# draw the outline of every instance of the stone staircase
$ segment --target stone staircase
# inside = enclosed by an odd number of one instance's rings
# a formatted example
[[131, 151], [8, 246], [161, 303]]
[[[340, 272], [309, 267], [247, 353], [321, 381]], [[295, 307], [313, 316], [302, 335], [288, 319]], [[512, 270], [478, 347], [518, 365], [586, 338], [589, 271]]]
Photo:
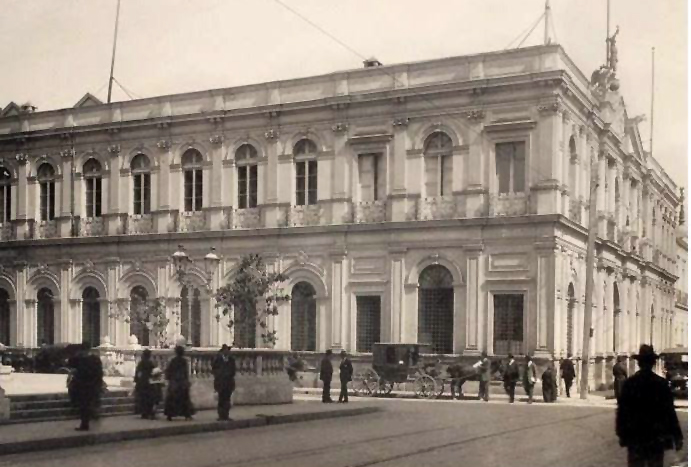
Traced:
[[[39, 422], [72, 419], [77, 419], [78, 415], [75, 409], [71, 406], [68, 395], [64, 393], [56, 393], [54, 394], [22, 395], [10, 396], [10, 420], [0, 421], [0, 424], [9, 424]], [[134, 414], [134, 398], [125, 390], [110, 390], [101, 398], [100, 416]]]

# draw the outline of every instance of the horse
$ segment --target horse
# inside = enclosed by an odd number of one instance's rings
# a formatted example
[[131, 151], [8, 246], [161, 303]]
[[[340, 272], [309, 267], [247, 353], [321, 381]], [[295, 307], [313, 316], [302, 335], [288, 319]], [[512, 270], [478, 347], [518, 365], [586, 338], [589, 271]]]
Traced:
[[[448, 366], [446, 371], [451, 379], [450, 384], [452, 399], [455, 398], [460, 400], [463, 396], [463, 384], [467, 381], [480, 381], [480, 373], [479, 368], [475, 368], [473, 365], [464, 363], [456, 363]], [[494, 375], [498, 372], [499, 374], [503, 374], [501, 362], [495, 361], [491, 361], [491, 374]]]

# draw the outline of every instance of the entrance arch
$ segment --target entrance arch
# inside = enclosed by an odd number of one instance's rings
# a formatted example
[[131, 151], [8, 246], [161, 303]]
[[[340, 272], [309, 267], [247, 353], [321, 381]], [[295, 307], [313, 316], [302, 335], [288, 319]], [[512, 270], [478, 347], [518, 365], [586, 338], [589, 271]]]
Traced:
[[316, 320], [317, 313], [316, 292], [313, 286], [307, 282], [303, 281], [298, 283], [292, 288], [291, 299], [291, 350], [298, 351], [316, 351]]
[[101, 319], [100, 298], [99, 292], [93, 287], [86, 287], [82, 294], [82, 342], [87, 343], [92, 347], [96, 347], [100, 345], [100, 323]]
[[429, 265], [420, 274], [418, 282], [419, 289], [418, 298], [418, 342], [431, 344], [433, 352], [449, 354], [453, 352], [454, 304], [453, 276], [447, 268], [441, 265]]

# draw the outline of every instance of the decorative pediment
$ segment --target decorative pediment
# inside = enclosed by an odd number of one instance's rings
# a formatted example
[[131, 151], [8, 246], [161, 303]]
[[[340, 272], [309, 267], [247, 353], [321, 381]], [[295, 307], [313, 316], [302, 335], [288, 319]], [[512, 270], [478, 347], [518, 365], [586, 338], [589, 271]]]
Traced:
[[0, 114], [0, 117], [17, 116], [21, 113], [21, 110], [19, 106], [14, 102], [10, 102], [2, 111]]
[[73, 107], [75, 108], [79, 108], [95, 106], [103, 105], [103, 102], [93, 95], [87, 92]]

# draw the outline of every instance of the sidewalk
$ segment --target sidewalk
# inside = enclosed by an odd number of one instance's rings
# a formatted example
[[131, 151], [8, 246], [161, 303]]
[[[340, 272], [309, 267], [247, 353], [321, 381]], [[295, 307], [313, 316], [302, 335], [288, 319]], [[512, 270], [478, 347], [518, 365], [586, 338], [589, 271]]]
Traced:
[[258, 406], [243, 406], [233, 407], [231, 414], [232, 421], [218, 423], [216, 411], [199, 411], [191, 422], [179, 418], [169, 422], [160, 413], [157, 420], [144, 420], [134, 415], [106, 417], [92, 423], [91, 430], [87, 432], [79, 432], [74, 430], [80, 421], [74, 420], [6, 425], [0, 427], [0, 455], [78, 447], [105, 443], [199, 433], [231, 430], [287, 423], [360, 415], [378, 412], [382, 408], [375, 406], [354, 404], [346, 405], [297, 400], [291, 404]]

